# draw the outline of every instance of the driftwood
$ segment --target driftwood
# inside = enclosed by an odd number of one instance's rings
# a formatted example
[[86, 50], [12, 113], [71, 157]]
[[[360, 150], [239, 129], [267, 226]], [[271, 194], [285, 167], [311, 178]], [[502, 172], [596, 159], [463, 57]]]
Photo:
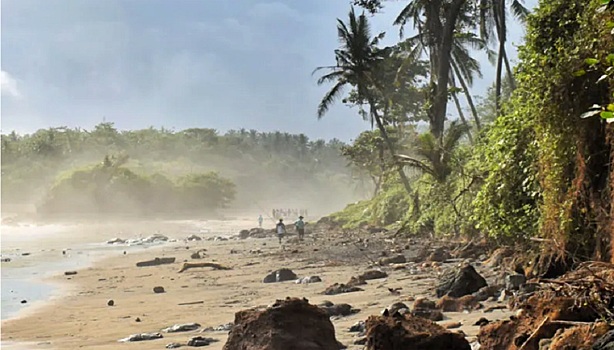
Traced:
[[137, 267], [154, 266], [165, 264], [170, 264], [175, 262], [175, 257], [160, 258], [156, 257], [155, 259], [151, 260], [143, 261], [135, 263]]
[[192, 268], [196, 268], [209, 267], [213, 268], [215, 270], [229, 270], [232, 268], [215, 263], [206, 262], [202, 262], [194, 263], [186, 262], [178, 272], [180, 273]]
[[522, 350], [526, 349], [528, 345], [539, 333], [544, 326], [549, 320], [549, 317], [545, 317], [544, 319], [535, 330], [525, 341], [518, 349], [518, 350]]
[[192, 301], [194, 302], [190, 302], [178, 303], [179, 306], [188, 305], [202, 304], [205, 302], [203, 301]]

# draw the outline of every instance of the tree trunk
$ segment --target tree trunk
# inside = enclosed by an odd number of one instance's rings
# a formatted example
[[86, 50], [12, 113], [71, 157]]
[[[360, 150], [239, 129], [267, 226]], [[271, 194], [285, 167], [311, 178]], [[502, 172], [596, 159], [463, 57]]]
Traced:
[[452, 60], [452, 67], [459, 82], [464, 92], [464, 94], [470, 107], [475, 124], [478, 131], [481, 130], [481, 123], [475, 106], [469, 90], [468, 86], [464, 80], [456, 63]]
[[[495, 0], [494, 16], [499, 44], [497, 59], [496, 77], [495, 88], [495, 115], [499, 116], [500, 112], [501, 96], [502, 68], [505, 51], [505, 43], [506, 41], [503, 23], [505, 20], [504, 5], [495, 6], [500, 2]], [[503, 13], [503, 16], [500, 15]]]
[[463, 111], [456, 93], [453, 93], [452, 96], [459, 114], [459, 118], [461, 119], [462, 123], [468, 127], [467, 134], [468, 137], [471, 144], [473, 144], [473, 138], [470, 129], [471, 129], [465, 118]]
[[515, 78], [514, 78], [512, 69], [508, 59], [506, 51], [504, 50], [503, 54], [504, 56], [504, 60], [506, 68], [508, 81], [510, 85], [510, 87], [512, 91], [516, 89]]
[[380, 117], [377, 113], [374, 102], [373, 101], [369, 101], [371, 111], [372, 119], [374, 119], [380, 132], [390, 151], [394, 162], [397, 167], [397, 170], [403, 184], [408, 194], [411, 194], [411, 186], [407, 177], [403, 170], [403, 166], [396, 158], [396, 151], [394, 146], [389, 138], [386, 130]]
[[431, 124], [430, 128], [432, 133], [439, 142], [442, 140], [446, 116], [448, 97], [448, 91], [449, 75], [451, 63], [451, 52], [454, 40], [457, 19], [462, 6], [466, 0], [453, 0], [444, 15], [446, 20], [441, 32], [431, 32], [430, 35], [441, 35], [441, 39], [439, 49], [435, 58], [437, 63], [437, 83], [434, 89], [435, 95], [432, 97], [433, 101], [429, 112]]

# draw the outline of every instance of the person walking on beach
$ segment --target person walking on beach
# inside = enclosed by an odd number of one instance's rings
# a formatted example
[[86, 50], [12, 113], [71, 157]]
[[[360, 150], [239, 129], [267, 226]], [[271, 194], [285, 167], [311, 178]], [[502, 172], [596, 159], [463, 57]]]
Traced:
[[282, 242], [282, 237], [285, 235], [286, 231], [286, 227], [284, 223], [283, 224], [283, 219], [280, 218], [279, 221], [276, 226], [276, 231], [279, 241], [280, 245]]
[[261, 215], [260, 214], [258, 218], [259, 228], [262, 228], [263, 220], [263, 216]]
[[301, 241], [304, 239], [305, 229], [305, 223], [303, 220], [304, 217], [301, 215], [300, 217], [299, 215], [299, 220], [297, 220], [294, 224], [297, 230], [299, 238]]

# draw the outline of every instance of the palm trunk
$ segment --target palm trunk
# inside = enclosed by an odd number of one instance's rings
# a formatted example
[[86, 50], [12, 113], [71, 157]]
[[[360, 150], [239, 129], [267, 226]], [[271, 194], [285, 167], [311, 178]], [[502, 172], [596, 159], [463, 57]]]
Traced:
[[504, 60], [506, 68], [508, 81], [510, 85], [510, 87], [512, 91], [516, 89], [515, 79], [514, 78], [510, 63], [509, 62], [505, 49], [504, 49], [503, 53], [504, 57]]
[[[495, 89], [495, 115], [497, 116], [500, 114], [501, 94], [502, 68], [505, 52], [505, 34], [502, 21], [503, 23], [505, 21], [504, 6], [499, 4], [499, 1], [495, 1], [494, 4], [500, 6], [495, 6], [494, 10], [495, 14], [494, 16], [499, 44], [497, 60], [496, 76]], [[500, 15], [503, 13], [503, 16]]]
[[456, 63], [456, 62], [452, 61], [452, 67], [455, 73], [456, 77], [457, 77], [462, 88], [468, 104], [470, 107], [475, 124], [478, 131], [481, 130], [481, 123], [475, 106], [469, 90], [468, 86], [464, 80]]
[[403, 166], [396, 158], [396, 153], [395, 148], [393, 144], [389, 138], [386, 130], [380, 117], [375, 109], [375, 105], [373, 101], [369, 101], [371, 111], [372, 119], [374, 119], [381, 134], [392, 156], [394, 162], [397, 167], [398, 174], [408, 194], [412, 194], [411, 186], [407, 177], [403, 170]]
[[455, 103], [455, 105], [459, 114], [459, 118], [461, 119], [462, 123], [468, 127], [467, 134], [469, 140], [472, 145], [473, 143], [473, 138], [470, 129], [470, 127], [465, 118], [463, 111], [456, 93], [453, 93], [452, 96]]

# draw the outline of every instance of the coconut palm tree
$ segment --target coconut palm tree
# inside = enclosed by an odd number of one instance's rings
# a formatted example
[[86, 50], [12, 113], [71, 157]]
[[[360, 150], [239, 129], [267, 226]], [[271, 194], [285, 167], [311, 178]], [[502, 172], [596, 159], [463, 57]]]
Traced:
[[[390, 50], [378, 48], [379, 41], [383, 38], [383, 33], [372, 38], [369, 24], [365, 13], [356, 16], [353, 6], [349, 13], [349, 20], [347, 24], [338, 18], [337, 30], [341, 47], [335, 50], [336, 65], [317, 68], [314, 72], [321, 70], [329, 71], [318, 79], [318, 85], [330, 82], [334, 83], [333, 87], [326, 93], [319, 104], [317, 112], [318, 118], [322, 118], [336, 100], [342, 96], [346, 87], [353, 87], [356, 91], [358, 99], [365, 102], [369, 107], [368, 118], [377, 125], [392, 155], [396, 154], [394, 145], [388, 136], [384, 122], [378, 112], [376, 104], [376, 94], [377, 84], [374, 78], [376, 69], [380, 62], [384, 60]], [[399, 162], [398, 167], [399, 175], [407, 191], [411, 192], [411, 186]]]
[[512, 90], [515, 89], [515, 83], [505, 47], [507, 40], [507, 15], [509, 10], [518, 20], [524, 21], [530, 11], [523, 5], [524, 0], [480, 0], [479, 6], [480, 24], [480, 35], [486, 40], [491, 40], [496, 39], [498, 42], [497, 65], [495, 89], [495, 103], [497, 114], [499, 113], [502, 86], [501, 82], [503, 77], [503, 64], [505, 64], [508, 79]]

